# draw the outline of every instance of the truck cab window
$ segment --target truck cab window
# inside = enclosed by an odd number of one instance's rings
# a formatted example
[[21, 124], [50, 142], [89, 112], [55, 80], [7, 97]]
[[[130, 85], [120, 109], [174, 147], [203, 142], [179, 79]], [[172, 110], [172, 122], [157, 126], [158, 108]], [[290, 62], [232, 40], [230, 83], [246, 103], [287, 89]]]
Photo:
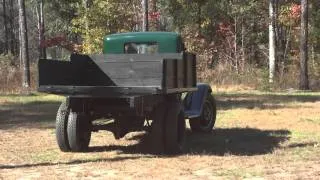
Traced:
[[131, 43], [126, 43], [124, 47], [124, 53], [127, 54], [153, 54], [158, 53], [158, 44], [156, 43], [137, 43], [129, 42]]

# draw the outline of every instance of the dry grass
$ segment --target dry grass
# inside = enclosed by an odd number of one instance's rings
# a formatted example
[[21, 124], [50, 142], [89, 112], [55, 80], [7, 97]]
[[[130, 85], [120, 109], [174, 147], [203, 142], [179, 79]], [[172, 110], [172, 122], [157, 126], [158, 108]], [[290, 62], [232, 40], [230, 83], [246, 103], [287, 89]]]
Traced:
[[219, 112], [215, 131], [211, 134], [193, 134], [188, 130], [188, 140], [186, 153], [178, 156], [155, 156], [144, 153], [145, 144], [139, 141], [146, 135], [142, 132], [131, 133], [119, 141], [115, 141], [111, 133], [104, 132], [94, 133], [90, 146], [92, 152], [84, 153], [63, 153], [58, 150], [55, 140], [54, 127], [54, 119], [60, 97], [50, 97], [39, 95], [33, 97], [5, 96], [0, 97], [0, 179], [70, 179], [169, 179], [243, 179], [247, 178], [282, 179], [320, 179], [320, 173], [320, 122], [320, 93], [296, 93], [292, 94], [280, 93], [226, 93], [222, 92], [217, 95]]
[[37, 83], [37, 68], [36, 64], [32, 64], [30, 68], [30, 78], [31, 84], [30, 82], [31, 87], [27, 90], [22, 88], [22, 72], [18, 66], [4, 66], [0, 67], [0, 94], [17, 94], [26, 93], [26, 91], [32, 91], [36, 89]]
[[[253, 65], [247, 64], [237, 73], [231, 65], [222, 63], [210, 68], [208, 64], [204, 64], [199, 62], [205, 62], [201, 58], [196, 62], [200, 63], [197, 66], [198, 78], [200, 82], [206, 82], [213, 85], [218, 92], [243, 91], [251, 92], [253, 90], [272, 91], [289, 90], [298, 89], [299, 71], [298, 67], [295, 65], [288, 66], [288, 69], [285, 73], [277, 72], [275, 82], [274, 84], [268, 84], [268, 69], [261, 67], [256, 67]], [[34, 91], [37, 87], [38, 72], [37, 71], [37, 64], [32, 63], [30, 68], [31, 78], [31, 86], [28, 90], [21, 88], [22, 80], [22, 73], [18, 65], [10, 64], [8, 59], [2, 60], [3, 56], [0, 55], [0, 94], [15, 94], [28, 93], [28, 91]], [[320, 90], [320, 65], [310, 66], [309, 78], [309, 82], [311, 90], [318, 91]]]
[[[237, 88], [237, 90], [249, 90], [256, 89], [264, 91], [277, 91], [291, 89], [299, 89], [299, 67], [297, 64], [293, 65], [288, 65], [286, 72], [280, 68], [276, 73], [274, 83], [272, 84], [269, 83], [269, 74], [267, 66], [262, 67], [258, 67], [254, 65], [250, 64], [246, 64], [241, 68], [237, 71], [234, 67], [227, 63], [220, 63], [211, 68], [209, 64], [205, 64], [206, 59], [200, 58], [197, 61], [197, 75], [200, 81], [209, 83], [223, 89], [232, 90], [229, 88]], [[311, 90], [318, 91], [320, 90], [320, 64], [309, 64], [309, 85]]]

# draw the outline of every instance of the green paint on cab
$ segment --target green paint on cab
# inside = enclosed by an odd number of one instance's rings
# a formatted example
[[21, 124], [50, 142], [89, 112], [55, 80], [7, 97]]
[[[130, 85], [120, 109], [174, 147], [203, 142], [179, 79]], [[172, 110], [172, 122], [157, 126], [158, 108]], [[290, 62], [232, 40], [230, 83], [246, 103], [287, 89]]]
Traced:
[[127, 33], [123, 33], [113, 34], [105, 36], [103, 43], [103, 53], [106, 54], [124, 54], [125, 52], [125, 45], [129, 43], [139, 43], [143, 44], [145, 43], [150, 44], [150, 43], [158, 45], [157, 46], [157, 53], [179, 53], [183, 51], [184, 49], [184, 45], [183, 45], [181, 36], [177, 33], [173, 32], [129, 32]]

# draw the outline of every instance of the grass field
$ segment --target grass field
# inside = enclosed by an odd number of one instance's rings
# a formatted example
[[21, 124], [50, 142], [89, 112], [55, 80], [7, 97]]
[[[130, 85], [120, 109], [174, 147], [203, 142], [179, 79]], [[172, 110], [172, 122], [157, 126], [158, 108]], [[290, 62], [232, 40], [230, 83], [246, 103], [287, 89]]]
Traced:
[[146, 135], [142, 132], [132, 133], [117, 141], [113, 138], [112, 134], [104, 131], [94, 133], [90, 145], [90, 152], [84, 153], [64, 153], [59, 150], [55, 141], [55, 113], [63, 97], [49, 95], [37, 94], [29, 96], [0, 96], [0, 179], [137, 179], [275, 179], [320, 179], [320, 93], [302, 93], [220, 92], [216, 96], [218, 107], [218, 115], [215, 130], [210, 134], [194, 134], [188, 129], [188, 139], [186, 153], [178, 156], [156, 156], [144, 153], [145, 144], [139, 141]]

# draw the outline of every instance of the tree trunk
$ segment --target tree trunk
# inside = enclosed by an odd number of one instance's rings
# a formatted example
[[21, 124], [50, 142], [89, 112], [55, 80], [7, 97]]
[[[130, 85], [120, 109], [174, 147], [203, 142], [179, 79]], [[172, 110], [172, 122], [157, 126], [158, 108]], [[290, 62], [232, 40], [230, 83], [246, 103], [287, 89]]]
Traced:
[[14, 22], [14, 15], [13, 0], [11, 0], [10, 3], [8, 10], [9, 10], [9, 20], [10, 18], [9, 23], [9, 49], [11, 53], [11, 54], [16, 55], [15, 48], [15, 40], [14, 29], [15, 31]]
[[88, 13], [89, 9], [93, 2], [90, 0], [83, 0], [82, 2], [83, 6], [85, 9], [85, 18], [84, 16], [85, 24], [85, 28], [86, 32], [85, 30], [86, 33], [85, 34], [87, 38], [89, 35], [89, 28]]
[[241, 69], [243, 72], [244, 67], [246, 63], [245, 62], [246, 58], [245, 45], [245, 22], [242, 14], [241, 27], [241, 56], [242, 54], [241, 62], [242, 60], [241, 65]]
[[7, 19], [6, 6], [6, 2], [7, 1], [3, 0], [3, 15], [4, 25], [5, 35], [4, 39], [5, 38], [4, 53], [5, 54], [9, 53], [8, 52], [9, 47], [8, 46], [8, 34]]
[[[251, 43], [251, 52], [250, 59], [249, 63], [252, 64], [258, 64], [259, 61], [257, 60], [259, 59], [258, 56], [258, 51], [257, 44], [254, 40], [254, 43]], [[256, 17], [253, 17], [253, 27], [252, 31], [254, 34], [257, 33], [257, 26]]]
[[44, 32], [45, 32], [44, 16], [43, 11], [43, 0], [39, 0], [38, 5], [38, 24], [39, 38], [38, 36], [39, 40], [39, 57], [45, 59], [46, 59], [46, 48], [43, 46], [42, 45], [45, 40]]
[[29, 62], [28, 45], [27, 26], [26, 21], [25, 4], [24, 0], [18, 0], [19, 14], [19, 19], [20, 39], [20, 45], [19, 43], [20, 51], [20, 57], [22, 64], [23, 69], [22, 80], [22, 87], [27, 88], [31, 87], [30, 86], [30, 69]]
[[147, 31], [149, 30], [148, 17], [148, 0], [142, 0], [143, 17], [142, 30], [143, 31]]
[[315, 69], [316, 69], [316, 65], [315, 58], [316, 60], [315, 54], [315, 50], [314, 45], [312, 42], [311, 49], [311, 54], [312, 68]]
[[238, 24], [237, 20], [237, 16], [235, 16], [234, 23], [234, 28], [235, 26], [234, 32], [235, 30], [234, 35], [234, 50], [235, 66], [237, 74], [239, 74], [239, 66], [238, 57], [238, 53], [237, 40], [238, 42], [237, 33], [237, 22]]
[[275, 51], [275, 15], [274, 4], [274, 0], [269, 0], [269, 37], [269, 83], [273, 83], [274, 82], [275, 70], [275, 60], [276, 62], [275, 54], [276, 56]]
[[[159, 23], [159, 19], [157, 17], [153, 17], [155, 18], [152, 18], [152, 24], [149, 24], [150, 27], [148, 28], [151, 29], [152, 27], [152, 30], [157, 31], [161, 30], [160, 29]], [[150, 8], [149, 8], [151, 12], [156, 13], [158, 11], [157, 6], [157, 0], [151, 0]]]
[[197, 20], [198, 18], [197, 22], [198, 20], [198, 30], [200, 34], [201, 32], [201, 26], [202, 22], [201, 15], [201, 2], [198, 2], [198, 6], [197, 9], [198, 7], [197, 17], [198, 15]]
[[302, 90], [307, 90], [309, 89], [308, 74], [308, 31], [308, 0], [301, 0], [301, 34], [300, 53], [300, 79], [299, 88]]
[[18, 33], [17, 34], [18, 29], [15, 25], [14, 23], [15, 13], [14, 4], [14, 0], [10, 0], [9, 16], [10, 18], [10, 50], [13, 55], [17, 56], [18, 54], [18, 50], [17, 39], [19, 38], [16, 38]]

